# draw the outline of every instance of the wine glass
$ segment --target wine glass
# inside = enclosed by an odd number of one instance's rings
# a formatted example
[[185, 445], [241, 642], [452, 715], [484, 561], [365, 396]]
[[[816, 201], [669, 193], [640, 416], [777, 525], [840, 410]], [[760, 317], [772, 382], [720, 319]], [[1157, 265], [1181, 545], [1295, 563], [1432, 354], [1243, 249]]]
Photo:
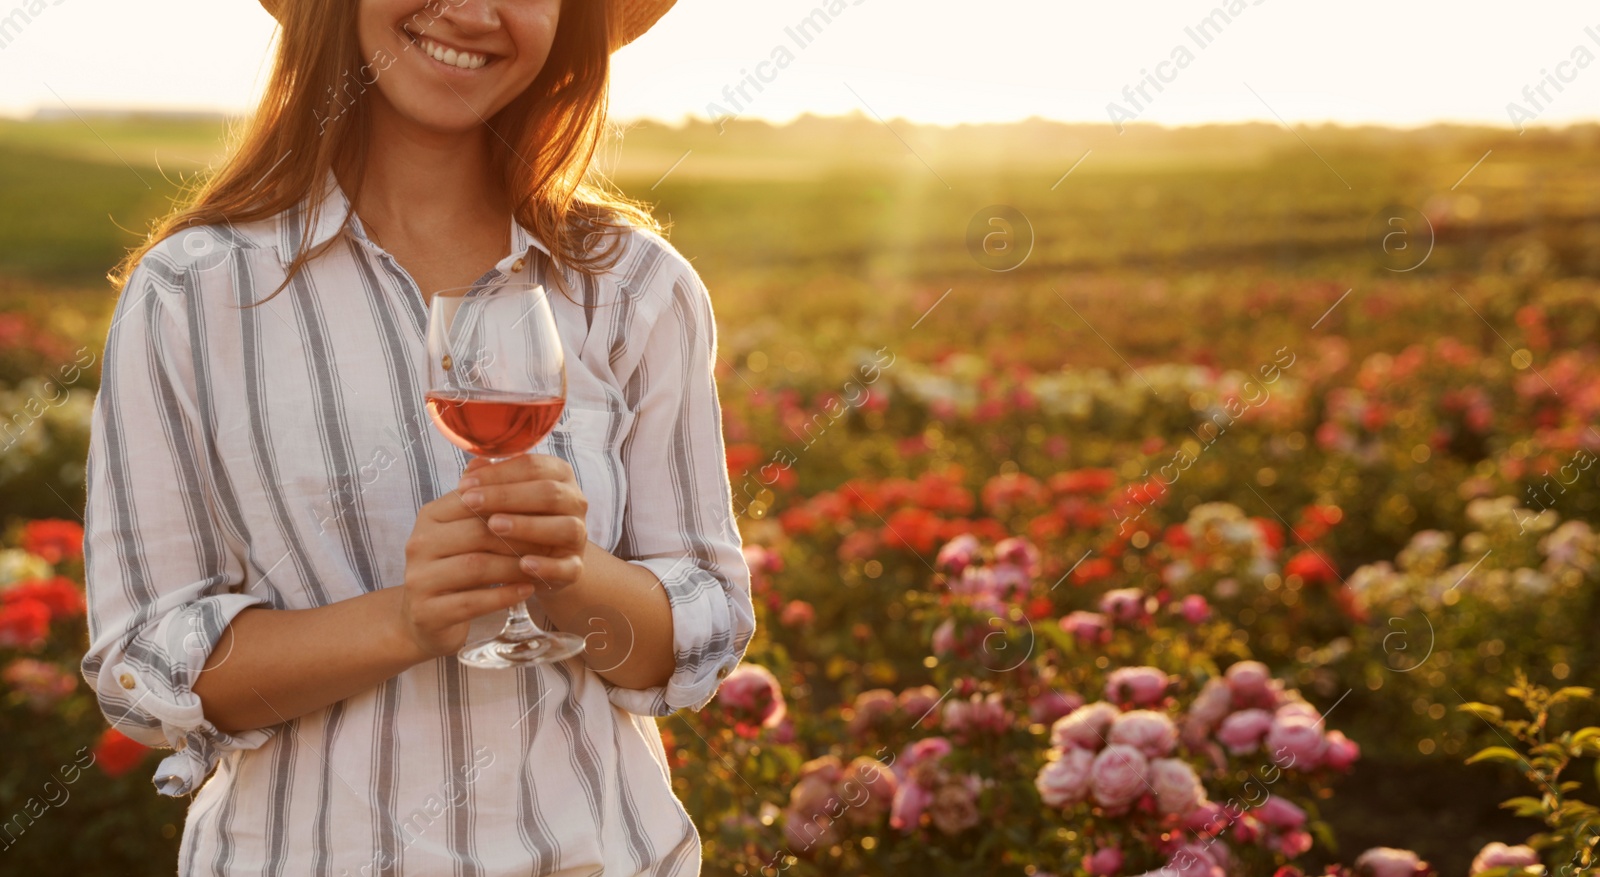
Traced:
[[[440, 290], [430, 300], [428, 337], [429, 383], [425, 402], [435, 426], [451, 442], [471, 454], [499, 462], [529, 451], [549, 433], [560, 417], [566, 398], [566, 373], [562, 343], [543, 286], [516, 275], [467, 287]], [[511, 606], [503, 629], [491, 640], [464, 645], [457, 658], [470, 666], [489, 668], [527, 666], [564, 660], [584, 651], [584, 639], [574, 634], [541, 630], [532, 619], [524, 601]]]

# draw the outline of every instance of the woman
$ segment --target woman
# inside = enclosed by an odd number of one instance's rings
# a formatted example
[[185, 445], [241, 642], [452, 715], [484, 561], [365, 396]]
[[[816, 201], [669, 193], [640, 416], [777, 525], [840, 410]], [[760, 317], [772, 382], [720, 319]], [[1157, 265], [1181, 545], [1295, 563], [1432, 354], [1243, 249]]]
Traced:
[[[174, 749], [154, 775], [162, 794], [194, 794], [181, 841], [179, 874], [697, 874], [699, 837], [673, 793], [655, 717], [707, 703], [754, 633], [748, 575], [733, 518], [713, 372], [716, 338], [710, 299], [700, 279], [637, 206], [581, 182], [602, 123], [609, 51], [648, 28], [672, 0], [357, 0], [278, 0], [271, 7], [284, 28], [273, 75], [251, 124], [225, 164], [124, 263], [93, 423], [86, 539], [91, 646], [82, 667], [109, 721], [140, 742]], [[568, 359], [569, 400], [560, 425], [530, 454], [495, 465], [468, 458], [431, 428], [424, 407], [426, 305], [432, 293], [489, 275], [527, 273], [547, 286]], [[512, 602], [525, 599], [542, 623], [588, 636], [587, 654], [547, 666], [472, 670], [453, 657], [463, 642], [491, 634]]]

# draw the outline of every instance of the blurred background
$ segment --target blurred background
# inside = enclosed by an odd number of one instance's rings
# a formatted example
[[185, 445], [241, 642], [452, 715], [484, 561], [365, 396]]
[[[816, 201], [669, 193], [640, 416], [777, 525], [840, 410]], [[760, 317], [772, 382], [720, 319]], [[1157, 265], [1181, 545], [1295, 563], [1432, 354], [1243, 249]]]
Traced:
[[[1600, 15], [1578, 1], [1470, 12], [1455, 4], [1163, 2], [1133, 5], [685, 0], [614, 62], [613, 125], [597, 169], [653, 209], [711, 289], [719, 326], [718, 374], [734, 502], [752, 569], [760, 629], [743, 666], [707, 710], [661, 719], [680, 795], [701, 829], [707, 874], [1141, 874], [1176, 860], [1173, 873], [1251, 875], [1345, 865], [1363, 874], [1591, 874], [1600, 829], [1595, 624], [1600, 615], [1600, 284]], [[226, 132], [260, 93], [276, 29], [255, 2], [2, 1], [0, 9], [0, 727], [0, 872], [130, 875], [171, 873], [186, 801], [157, 797], [148, 779], [160, 757], [108, 729], [82, 679], [81, 515], [88, 420], [114, 295], [104, 275], [191, 179], [222, 159]], [[1103, 762], [1111, 745], [1134, 745], [1148, 760], [1124, 790]]]

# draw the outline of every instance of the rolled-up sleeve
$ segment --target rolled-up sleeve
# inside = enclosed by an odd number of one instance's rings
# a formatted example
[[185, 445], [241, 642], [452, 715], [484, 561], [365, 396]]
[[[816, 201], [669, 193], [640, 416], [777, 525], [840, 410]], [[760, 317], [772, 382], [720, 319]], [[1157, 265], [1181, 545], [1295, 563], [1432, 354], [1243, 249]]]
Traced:
[[639, 363], [625, 387], [636, 417], [621, 449], [628, 487], [617, 556], [651, 571], [666, 589], [673, 625], [675, 668], [666, 686], [637, 690], [605, 683], [612, 703], [640, 715], [665, 716], [681, 708], [701, 709], [713, 698], [723, 678], [740, 662], [755, 630], [749, 573], [734, 515], [722, 433], [720, 404], [714, 379], [717, 337], [709, 292], [693, 269], [684, 261], [672, 279], [645, 293], [646, 303], [658, 305]]
[[100, 390], [94, 405], [86, 475], [85, 562], [90, 645], [81, 669], [111, 726], [142, 744], [175, 750], [159, 764], [154, 780], [161, 794], [182, 795], [196, 788], [227, 750], [259, 748], [277, 728], [225, 734], [206, 719], [192, 687], [228, 625], [241, 610], [268, 602], [262, 597], [239, 592], [245, 579], [236, 539], [230, 543], [219, 520], [196, 389], [192, 351], [199, 346], [186, 313], [196, 291], [192, 273], [153, 252], [135, 269], [119, 299], [108, 334]]

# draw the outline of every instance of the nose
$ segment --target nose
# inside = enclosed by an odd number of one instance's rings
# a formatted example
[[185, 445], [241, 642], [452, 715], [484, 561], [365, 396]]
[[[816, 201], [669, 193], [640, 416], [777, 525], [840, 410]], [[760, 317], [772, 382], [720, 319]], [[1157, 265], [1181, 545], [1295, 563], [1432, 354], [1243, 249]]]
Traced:
[[501, 0], [434, 0], [443, 11], [442, 17], [465, 35], [477, 35], [493, 31], [500, 27], [498, 7]]

